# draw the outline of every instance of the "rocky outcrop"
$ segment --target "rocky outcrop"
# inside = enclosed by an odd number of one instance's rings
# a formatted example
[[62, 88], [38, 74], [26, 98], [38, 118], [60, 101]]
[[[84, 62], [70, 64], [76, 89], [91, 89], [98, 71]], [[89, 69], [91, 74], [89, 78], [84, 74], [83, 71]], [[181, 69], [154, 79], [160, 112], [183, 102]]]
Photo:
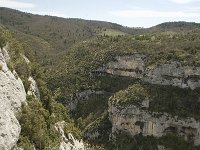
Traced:
[[24, 104], [26, 100], [26, 93], [22, 82], [15, 71], [12, 72], [7, 66], [7, 64], [10, 58], [6, 49], [8, 47], [1, 49], [0, 50], [0, 67], [1, 65], [0, 72], [0, 149], [4, 149], [9, 150], [15, 145], [18, 139], [20, 132], [21, 129], [18, 121], [16, 118], [16, 116], [19, 111], [23, 102]]
[[28, 95], [30, 95], [34, 97], [39, 100], [40, 100], [40, 93], [36, 82], [33, 78], [33, 77], [30, 76], [28, 80], [30, 82], [30, 86], [28, 91], [27, 94]]
[[[30, 86], [27, 92], [27, 95], [32, 96], [37, 99], [40, 100], [40, 93], [36, 82], [32, 76], [31, 75], [28, 79], [29, 83], [30, 81]], [[21, 55], [25, 61], [28, 66], [30, 63], [31, 63], [29, 59], [24, 55]]]
[[81, 139], [80, 141], [75, 138], [74, 137], [71, 133], [69, 133], [66, 135], [65, 136], [64, 129], [65, 125], [66, 125], [68, 124], [64, 121], [63, 121], [56, 123], [55, 127], [57, 131], [61, 134], [62, 139], [60, 145], [60, 150], [84, 150], [85, 148], [83, 141]]
[[[192, 118], [179, 119], [178, 116], [173, 116], [167, 113], [152, 112], [148, 111], [149, 105], [149, 99], [141, 102], [140, 105], [128, 104], [126, 106], [122, 105], [117, 105], [110, 101], [109, 104], [109, 118], [112, 123], [112, 131], [113, 135], [119, 131], [123, 131], [128, 132], [132, 135], [142, 134], [143, 136], [152, 135], [156, 137], [160, 137], [165, 135], [168, 133], [173, 133], [179, 136], [184, 136], [185, 140], [194, 142], [195, 145], [200, 145], [200, 122]], [[112, 61], [92, 72], [93, 75], [100, 76], [112, 75], [113, 76], [132, 77], [151, 84], [162, 85], [167, 85], [176, 86], [182, 88], [188, 88], [195, 89], [200, 87], [200, 67], [188, 66], [184, 66], [178, 62], [170, 62], [151, 67], [146, 65], [148, 61], [148, 58], [143, 55], [139, 54], [136, 54], [128, 56], [120, 56], [116, 57], [114, 61]], [[158, 148], [163, 149], [163, 147], [161, 146]], [[92, 133], [90, 136], [93, 137]]]
[[[37, 84], [33, 77], [30, 76], [28, 79], [28, 80], [30, 83], [29, 90], [28, 88], [27, 95], [28, 95], [32, 96], [37, 99], [40, 100], [40, 92], [38, 88]], [[31, 63], [29, 59], [24, 55], [21, 55], [25, 61], [28, 66], [30, 63]]]
[[165, 85], [169, 85], [176, 86], [182, 88], [189, 88], [194, 89], [200, 87], [200, 67], [188, 66], [182, 66], [181, 63], [177, 62], [170, 62], [165, 64], [161, 64], [157, 67], [153, 67], [145, 66], [145, 62], [149, 59], [144, 56], [145, 55], [137, 54], [133, 54], [135, 55], [125, 56], [117, 56], [114, 61], [112, 61], [108, 63], [102, 67], [100, 67], [96, 70], [92, 71], [92, 74], [98, 76], [107, 75], [111, 75], [136, 78], [152, 84]]
[[76, 109], [77, 106], [80, 101], [86, 101], [89, 97], [91, 94], [101, 95], [105, 92], [101, 91], [97, 91], [89, 89], [90, 90], [85, 90], [81, 92], [77, 93], [74, 95], [72, 100], [68, 105], [68, 111], [71, 112]]
[[142, 134], [143, 136], [152, 135], [156, 137], [160, 137], [165, 135], [168, 133], [173, 133], [179, 136], [184, 136], [185, 140], [194, 142], [195, 145], [200, 145], [200, 122], [192, 118], [180, 119], [176, 116], [171, 116], [170, 114], [164, 113], [150, 112], [147, 110], [148, 106], [147, 101], [141, 103], [141, 106], [130, 105], [125, 107], [113, 105], [110, 101], [109, 106], [109, 118], [112, 123], [112, 132], [113, 134], [118, 132], [119, 131], [124, 131], [129, 133], [132, 135]]
[[182, 88], [188, 88], [194, 89], [200, 87], [200, 67], [184, 66], [180, 65], [182, 64], [178, 62], [172, 62], [168, 64], [162, 64], [155, 68], [151, 69], [146, 69], [146, 76], [144, 80], [152, 84], [169, 85], [176, 86]]
[[96, 70], [91, 72], [93, 73], [91, 74], [98, 75], [114, 75], [130, 77], [141, 78], [143, 77], [144, 69], [144, 62], [145, 56], [140, 54], [134, 54], [136, 55], [124, 56], [119, 56], [115, 57], [115, 60], [110, 62], [102, 67], [100, 67]]
[[30, 64], [30, 60], [24, 55], [21, 55], [27, 64]]

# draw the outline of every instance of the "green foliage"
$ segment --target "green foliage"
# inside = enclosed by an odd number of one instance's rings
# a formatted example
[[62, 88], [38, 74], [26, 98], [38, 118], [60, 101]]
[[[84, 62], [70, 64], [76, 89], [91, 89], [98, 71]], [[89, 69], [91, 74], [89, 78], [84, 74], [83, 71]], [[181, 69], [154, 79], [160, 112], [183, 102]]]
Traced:
[[192, 117], [198, 120], [200, 119], [199, 117], [200, 113], [199, 102], [200, 92], [199, 94], [199, 89], [192, 90], [190, 89], [182, 89], [177, 87], [167, 86], [152, 85], [141, 83], [137, 83], [139, 84], [134, 84], [130, 86], [126, 89], [125, 90], [121, 90], [113, 95], [110, 99], [110, 102], [115, 105], [119, 107], [121, 106], [132, 105], [141, 106], [141, 102], [146, 99], [150, 99], [150, 105], [148, 109], [149, 111], [154, 112], [166, 112], [170, 114], [185, 118], [188, 117]]
[[[4, 39], [4, 47], [6, 43], [8, 44], [8, 48], [7, 50], [11, 58], [8, 63], [7, 62], [8, 67], [11, 71], [16, 70], [16, 71], [21, 79], [26, 83], [23, 84], [28, 85], [27, 80], [30, 75], [30, 65], [29, 67], [23, 57], [24, 51], [23, 47], [22, 46], [12, 35], [5, 27], [1, 26], [0, 27], [0, 37]], [[26, 85], [26, 91], [28, 87]]]
[[92, 146], [88, 145], [90, 146], [86, 149], [89, 150], [103, 150], [105, 149], [100, 146], [94, 145], [96, 146]]
[[6, 40], [2, 32], [0, 32], [0, 48], [2, 49], [6, 44]]
[[[135, 32], [133, 29], [124, 27], [123, 26], [111, 23], [98, 21], [93, 21], [78, 19], [67, 19], [49, 16], [42, 16], [29, 14], [18, 11], [5, 8], [0, 8], [0, 12], [1, 22], [3, 24], [7, 27], [14, 32], [15, 35], [18, 35], [19, 40], [26, 43], [32, 50], [38, 53], [40, 58], [42, 57], [41, 54], [49, 55], [42, 52], [41, 53], [41, 49], [36, 49], [40, 47], [46, 52], [50, 53], [54, 55], [60, 52], [65, 52], [65, 50], [70, 48], [74, 43], [78, 43], [94, 36], [98, 36], [106, 29], [107, 29], [116, 35], [120, 35]], [[42, 46], [43, 42], [46, 49]], [[23, 37], [28, 35], [28, 38]], [[33, 43], [39, 43], [38, 45]]]
[[1, 71], [3, 67], [1, 63], [0, 66], [0, 71]]
[[[65, 107], [61, 104], [56, 101], [60, 94], [59, 90], [58, 90], [54, 92], [51, 91], [47, 88], [46, 83], [43, 79], [44, 78], [43, 69], [36, 63], [32, 63], [31, 68], [31, 72], [33, 76], [38, 78], [37, 79], [38, 87], [40, 91], [40, 101], [37, 100], [30, 96], [28, 97], [27, 98], [28, 105], [24, 105], [22, 108], [22, 112], [19, 120], [22, 128], [20, 141], [19, 139], [18, 143], [18, 147], [19, 146], [24, 148], [29, 147], [31, 148], [30, 143], [37, 149], [57, 149], [59, 148], [59, 144], [61, 140], [61, 136], [55, 128], [55, 123], [59, 122], [60, 121], [65, 121], [67, 124], [65, 128], [65, 132], [66, 134], [70, 132], [71, 133], [75, 136], [80, 138], [81, 136], [80, 131], [76, 128], [74, 124], [70, 119], [66, 112], [67, 112]], [[25, 82], [23, 83], [27, 83], [27, 88], [28, 86], [29, 82]]]
[[83, 132], [84, 132], [85, 138], [87, 134], [88, 133], [93, 133], [98, 132], [99, 134], [99, 136], [97, 138], [91, 139], [88, 140], [86, 137], [85, 140], [87, 140], [91, 143], [90, 144], [94, 145], [98, 145], [102, 147], [103, 148], [105, 148], [109, 146], [110, 144], [111, 146], [111, 141], [109, 139], [111, 133], [112, 133], [111, 129], [112, 131], [112, 125], [109, 119], [108, 120], [108, 116], [107, 112], [101, 115], [101, 117], [97, 118], [97, 119], [86, 127]]
[[149, 99], [149, 95], [148, 90], [145, 89], [142, 85], [138, 84], [136, 84], [129, 86], [126, 90], [122, 90], [114, 94], [110, 99], [111, 103], [115, 105], [121, 106], [126, 105], [131, 105], [131, 104], [133, 105], [140, 106], [142, 101], [147, 100], [145, 99]]
[[82, 134], [80, 130], [81, 129], [79, 129], [75, 126], [76, 125], [72, 123], [70, 124], [65, 125], [64, 130], [65, 134], [68, 135], [66, 134], [70, 133], [77, 139], [81, 140], [82, 136]]
[[127, 34], [127, 33], [121, 31], [110, 29], [105, 29], [107, 30], [100, 31], [100, 35], [105, 36], [110, 36], [114, 37], [119, 36], [123, 36]]
[[[39, 149], [44, 149], [48, 147], [54, 143], [54, 144], [59, 143], [60, 138], [58, 132], [57, 134], [54, 127], [53, 129], [54, 124], [50, 124], [51, 120], [49, 120], [50, 115], [48, 111], [44, 109], [39, 101], [32, 98], [33, 97], [28, 97], [27, 100], [28, 100], [28, 104], [27, 106], [23, 106], [22, 111], [22, 113], [19, 121], [22, 128], [21, 135], [23, 137], [24, 137], [28, 138], [35, 147]], [[53, 134], [54, 134], [54, 136], [50, 136]], [[18, 141], [21, 142], [25, 142], [23, 141]], [[23, 145], [24, 143], [20, 144]]]
[[21, 136], [20, 140], [18, 142], [18, 146], [20, 146], [24, 148], [29, 147], [30, 147], [30, 143], [36, 147], [36, 149], [50, 149], [58, 147], [61, 140], [61, 136], [55, 128], [55, 123], [56, 123], [63, 120], [67, 122], [67, 124], [64, 129], [66, 134], [71, 133], [76, 137], [80, 139], [81, 135], [80, 130], [78, 130], [66, 114], [66, 110], [63, 106], [63, 105], [58, 103], [52, 99], [49, 103], [50, 103], [49, 108], [45, 109], [41, 102], [37, 100], [36, 100], [32, 97], [27, 97], [28, 105], [24, 105], [22, 108], [22, 112], [20, 117], [19, 119], [21, 127], [22, 127]]
[[[110, 84], [106, 82], [106, 78], [104, 81], [100, 78], [98, 78], [91, 76], [90, 72], [112, 60], [115, 56], [124, 55], [130, 55], [136, 53], [141, 53], [147, 56], [145, 63], [146, 67], [150, 66], [154, 66], [171, 61], [179, 61], [184, 65], [199, 66], [199, 61], [200, 51], [198, 50], [200, 46], [200, 32], [194, 33], [192, 31], [188, 32], [178, 33], [173, 33], [174, 40], [169, 33], [145, 33], [144, 35], [151, 38], [142, 41], [132, 38], [138, 35], [133, 36], [129, 36], [117, 37], [117, 41], [113, 40], [113, 37], [99, 37], [98, 39], [94, 38], [82, 43], [75, 44], [72, 48], [68, 51], [66, 56], [61, 57], [59, 64], [54, 72], [50, 70], [47, 71], [48, 75], [48, 87], [53, 90], [60, 87], [62, 92], [63, 96], [70, 98], [73, 94], [82, 89], [86, 89], [90, 88], [95, 89], [97, 88], [106, 90], [111, 88], [105, 87]], [[151, 36], [155, 37], [156, 40], [152, 41]], [[191, 39], [195, 36], [194, 40]]]
[[185, 30], [191, 30], [198, 29], [200, 26], [200, 25], [194, 22], [187, 22], [182, 21], [178, 22], [170, 22], [162, 23], [154, 27], [150, 28], [153, 32], [158, 31], [156, 32], [165, 31], [174, 31], [179, 32]]
[[160, 145], [170, 149], [171, 150], [198, 150], [199, 148], [199, 146], [195, 146], [191, 143], [186, 142], [183, 138], [178, 137], [172, 134], [167, 135], [160, 138], [158, 138], [151, 136], [147, 136], [145, 137], [141, 135], [132, 136], [126, 133], [120, 133], [116, 135], [116, 140], [112, 148], [108, 148], [111, 149], [113, 149], [113, 147], [119, 150], [133, 150], [131, 149], [138, 150], [153, 150], [157, 149], [157, 146]]
[[24, 78], [26, 79], [22, 79], [23, 84], [26, 92], [28, 92], [28, 91], [30, 87], [31, 82], [27, 79], [29, 78]]
[[[81, 116], [84, 121], [83, 124], [86, 125], [87, 125], [93, 120], [97, 120], [95, 119], [102, 115], [103, 112], [107, 109], [108, 105], [107, 106], [107, 101], [110, 96], [109, 92], [108, 94], [105, 93], [100, 95], [93, 94], [91, 95], [87, 98], [80, 100], [80, 101], [77, 106], [77, 108], [73, 113], [74, 118], [77, 119]], [[93, 112], [92, 114], [90, 113]], [[92, 106], [94, 107], [91, 107]]]
[[146, 87], [148, 90], [151, 96], [150, 97], [150, 105], [149, 109], [150, 111], [159, 112], [167, 112], [173, 115], [176, 115], [180, 117], [192, 117], [198, 120], [200, 119], [199, 117], [200, 113], [199, 102], [200, 92], [199, 94], [199, 89], [192, 90], [190, 89], [181, 89], [177, 87], [168, 86], [148, 85]]
[[27, 136], [24, 137], [22, 136], [21, 135], [18, 141], [18, 147], [22, 147], [27, 150], [34, 150], [34, 147], [29, 140]]

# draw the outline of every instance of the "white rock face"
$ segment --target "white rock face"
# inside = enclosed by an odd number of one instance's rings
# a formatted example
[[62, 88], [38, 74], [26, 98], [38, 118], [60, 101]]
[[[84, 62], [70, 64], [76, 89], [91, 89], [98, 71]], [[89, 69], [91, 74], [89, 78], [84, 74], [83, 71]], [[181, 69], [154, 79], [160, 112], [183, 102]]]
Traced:
[[2, 50], [1, 48], [1, 52], [3, 56], [6, 63], [8, 63], [10, 59], [10, 57], [7, 50], [9, 47], [8, 43]]
[[152, 135], [156, 137], [160, 137], [167, 134], [168, 133], [174, 133], [179, 136], [182, 136], [186, 139], [184, 140], [193, 141], [195, 145], [200, 145], [200, 122], [192, 118], [180, 119], [179, 120], [177, 116], [172, 117], [170, 114], [164, 113], [149, 112], [143, 108], [147, 107], [146, 102], [145, 102], [143, 106], [139, 107], [133, 105], [127, 106], [123, 108], [121, 107], [117, 107], [110, 103], [109, 104], [109, 118], [112, 123], [112, 133], [116, 133], [121, 130], [121, 131], [125, 131], [130, 133], [132, 136], [136, 135], [140, 133], [142, 133], [143, 136]]
[[[30, 81], [30, 86], [28, 91], [27, 94], [28, 95], [32, 96], [37, 99], [40, 100], [40, 93], [36, 82], [33, 77], [30, 76], [28, 79], [29, 83]], [[29, 59], [24, 55], [21, 55], [24, 59], [27, 65], [29, 65], [31, 63]]]
[[15, 145], [18, 139], [20, 132], [21, 129], [18, 120], [16, 119], [16, 115], [19, 110], [20, 110], [22, 103], [26, 103], [26, 93], [22, 82], [15, 71], [11, 72], [8, 68], [6, 63], [10, 58], [5, 48], [1, 49], [0, 50], [0, 66], [1, 64], [2, 68], [0, 71], [0, 149], [4, 149], [9, 150]]
[[144, 80], [152, 84], [169, 85], [176, 86], [182, 88], [188, 88], [194, 89], [200, 87], [200, 67], [182, 66], [180, 63], [176, 62], [172, 62], [168, 64], [163, 64], [157, 67], [158, 68], [151, 69], [146, 71], [146, 76]]
[[143, 77], [144, 69], [144, 63], [143, 59], [145, 59], [145, 56], [140, 54], [134, 54], [136, 55], [124, 56], [119, 56], [115, 57], [115, 61], [112, 61], [102, 67], [101, 67], [94, 71], [92, 73], [96, 75], [114, 75], [130, 77], [141, 78]]
[[70, 133], [68, 133], [67, 138], [64, 132], [64, 126], [68, 124], [65, 123], [65, 121], [61, 121], [61, 122], [56, 123], [55, 127], [57, 131], [61, 134], [62, 138], [62, 140], [60, 146], [60, 150], [84, 150], [85, 148], [84, 144], [82, 140], [80, 141], [74, 138], [72, 134]]
[[29, 77], [28, 81], [30, 81], [30, 87], [27, 93], [27, 95], [29, 95], [33, 96], [37, 99], [40, 100], [40, 94], [36, 81], [32, 78], [34, 77]]
[[27, 64], [30, 64], [30, 60], [24, 55], [22, 55], [22, 56]]
[[138, 54], [134, 54], [136, 55], [124, 56], [119, 56], [115, 58], [115, 61], [112, 61], [108, 63], [102, 67], [100, 67], [96, 70], [92, 71], [92, 74], [95, 75], [99, 76], [106, 75], [114, 75], [118, 76], [131, 77], [143, 80], [143, 81], [148, 82], [152, 84], [165, 85], [169, 85], [176, 86], [182, 88], [188, 88], [195, 89], [199, 87], [200, 87], [200, 67], [188, 66], [183, 66], [178, 62], [172, 62], [164, 64], [161, 64], [160, 66], [152, 68], [145, 66], [145, 61], [146, 57], [144, 55]]

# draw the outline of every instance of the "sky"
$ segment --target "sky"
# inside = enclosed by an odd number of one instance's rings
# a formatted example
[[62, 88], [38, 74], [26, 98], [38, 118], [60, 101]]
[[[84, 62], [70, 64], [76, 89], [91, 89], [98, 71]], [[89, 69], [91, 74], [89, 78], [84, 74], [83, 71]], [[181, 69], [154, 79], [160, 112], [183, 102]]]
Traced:
[[117, 23], [125, 26], [132, 27], [149, 27], [165, 22], [178, 21], [182, 21], [195, 22], [200, 23], [200, 0], [0, 0], [0, 7], [6, 7], [15, 9], [35, 14], [57, 16], [67, 18], [78, 18], [90, 20], [96, 20], [107, 21]]

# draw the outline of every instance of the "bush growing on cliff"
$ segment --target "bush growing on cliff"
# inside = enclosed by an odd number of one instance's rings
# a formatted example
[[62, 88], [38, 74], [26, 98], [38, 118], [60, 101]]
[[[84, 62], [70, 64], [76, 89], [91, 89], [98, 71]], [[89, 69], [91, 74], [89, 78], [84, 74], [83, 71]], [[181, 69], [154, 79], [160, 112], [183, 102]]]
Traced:
[[149, 85], [144, 86], [147, 88], [150, 94], [150, 100], [151, 98], [149, 110], [151, 111], [158, 112], [166, 112], [170, 114], [185, 118], [186, 117], [192, 117], [198, 120], [200, 119], [200, 104], [199, 106], [200, 89], [198, 88], [194, 90], [188, 89], [183, 89], [176, 87], [169, 86]]
[[[21, 135], [22, 136], [27, 138], [36, 148], [40, 149], [44, 149], [53, 144], [59, 143], [60, 138], [58, 132], [57, 134], [54, 127], [53, 129], [54, 124], [50, 124], [49, 116], [50, 118], [50, 116], [48, 111], [44, 109], [39, 101], [32, 98], [33, 97], [28, 97], [28, 104], [27, 106], [23, 106], [22, 111], [22, 113], [19, 121], [22, 128]], [[23, 145], [23, 143], [20, 143], [25, 141], [19, 141], [19, 144], [19, 145]]]
[[134, 84], [130, 86], [127, 89], [123, 90], [120, 91], [116, 93], [110, 98], [110, 102], [115, 105], [121, 106], [126, 105], [131, 105], [131, 104], [135, 105], [140, 106], [142, 101], [148, 99], [150, 95], [149, 96], [148, 90], [143, 87], [142, 85], [138, 84]]
[[24, 50], [22, 46], [12, 35], [9, 31], [2, 26], [0, 24], [0, 39], [4, 39], [0, 41], [3, 43], [2, 46], [5, 46], [6, 42], [9, 45], [7, 50], [9, 55], [11, 58], [8, 63], [7, 62], [8, 67], [11, 71], [16, 70], [17, 73], [22, 80], [22, 81], [26, 81], [30, 75], [30, 67], [26, 62], [23, 57], [24, 53]]
[[[72, 122], [67, 114], [66, 108], [61, 104], [56, 101], [57, 97], [60, 95], [59, 91], [53, 92], [48, 89], [46, 85], [46, 83], [43, 79], [44, 77], [43, 72], [39, 65], [35, 64], [32, 67], [32, 72], [37, 79], [38, 86], [40, 93], [40, 101], [30, 96], [27, 97], [27, 101], [28, 105], [24, 105], [22, 108], [21, 118], [20, 116], [19, 121], [22, 128], [22, 129], [20, 138], [18, 142], [18, 146], [25, 148], [31, 143], [36, 149], [45, 149], [50, 150], [54, 148], [55, 149], [59, 149], [59, 145], [61, 141], [61, 136], [55, 128], [55, 125], [57, 122], [64, 121], [67, 123], [65, 130], [66, 134], [69, 133], [73, 133], [76, 137], [80, 138], [81, 136], [80, 131], [75, 126], [73, 122]], [[36, 65], [38, 69], [35, 69]]]
[[[51, 150], [52, 148], [57, 149], [59, 149], [59, 145], [61, 141], [61, 136], [55, 128], [55, 123], [56, 123], [63, 120], [67, 122], [66, 128], [64, 129], [66, 133], [71, 133], [76, 137], [80, 139], [81, 135], [80, 132], [75, 126], [69, 118], [67, 118], [66, 111], [61, 105], [56, 102], [52, 102], [55, 100], [51, 100], [50, 104], [51, 110], [46, 109], [42, 106], [41, 102], [29, 96], [27, 99], [28, 105], [24, 105], [22, 108], [22, 112], [20, 117], [19, 120], [21, 127], [22, 128], [20, 138], [18, 142], [18, 146], [25, 148], [31, 144], [32, 146], [33, 144], [36, 149], [44, 149]], [[65, 112], [61, 111], [65, 110]]]
[[27, 136], [25, 136], [25, 137], [21, 135], [18, 141], [18, 147], [22, 147], [23, 148], [26, 150], [34, 150], [34, 148], [33, 143], [32, 145]]
[[0, 71], [1, 71], [3, 67], [1, 63], [0, 66]]
[[6, 40], [3, 34], [1, 26], [0, 27], [0, 48], [2, 49], [6, 44]]
[[200, 95], [199, 91], [200, 89], [198, 88], [194, 90], [188, 89], [183, 89], [176, 87], [170, 86], [152, 85], [145, 83], [141, 83], [130, 85], [127, 89], [123, 90], [120, 91], [116, 93], [109, 99], [112, 104], [117, 106], [132, 105], [140, 106], [142, 101], [146, 99], [149, 99], [150, 101], [148, 110], [152, 112], [159, 112], [161, 113], [166, 112], [172, 115], [173, 116], [177, 115], [177, 116], [185, 118], [186, 117], [192, 117], [198, 120], [200, 119], [199, 114], [200, 116], [200, 110], [199, 99]]
[[199, 150], [200, 147], [199, 146], [195, 146], [191, 143], [187, 142], [182, 138], [176, 136], [172, 134], [171, 134], [158, 138], [151, 136], [144, 136], [140, 135], [132, 136], [130, 134], [126, 133], [120, 133], [116, 135], [116, 140], [112, 148], [111, 149], [114, 147], [115, 149], [122, 150], [133, 150], [131, 149], [138, 150], [153, 150], [158, 149], [158, 145], [163, 146], [167, 149], [174, 150]]

